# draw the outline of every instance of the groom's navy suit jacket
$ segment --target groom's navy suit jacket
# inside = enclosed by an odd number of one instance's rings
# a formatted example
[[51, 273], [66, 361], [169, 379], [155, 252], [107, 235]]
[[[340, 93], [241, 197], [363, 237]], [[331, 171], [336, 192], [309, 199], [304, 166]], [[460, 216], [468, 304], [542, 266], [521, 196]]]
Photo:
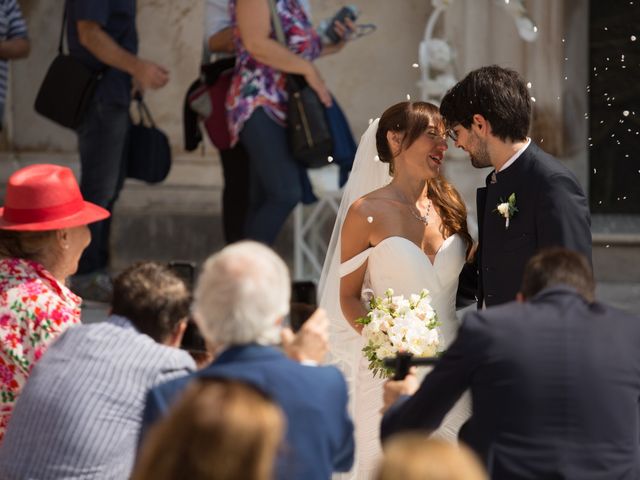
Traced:
[[190, 381], [199, 378], [215, 378], [232, 379], [249, 383], [269, 395], [284, 411], [286, 423], [286, 432], [284, 446], [278, 457], [276, 479], [328, 480], [333, 471], [348, 471], [352, 466], [354, 454], [353, 424], [347, 412], [348, 393], [345, 381], [339, 370], [331, 366], [306, 366], [286, 358], [279, 350], [269, 347], [252, 344], [228, 348], [208, 367], [191, 375], [160, 385], [149, 392], [143, 420], [143, 436], [149, 425], [164, 415]]
[[415, 429], [434, 430], [464, 391], [471, 389], [473, 415], [460, 432], [460, 437], [484, 459], [492, 480], [556, 479], [594, 480], [599, 479], [640, 479], [640, 422], [639, 411], [640, 389], [640, 318], [597, 303], [589, 304], [570, 287], [557, 286], [542, 291], [526, 303], [514, 302], [467, 314], [457, 337], [413, 396], [396, 403], [383, 418], [381, 433], [383, 439], [396, 432]]
[[[590, 215], [587, 198], [575, 177], [563, 164], [543, 151], [532, 142], [516, 161], [506, 169], [497, 173], [497, 183], [490, 183], [491, 174], [487, 178], [487, 185], [477, 190], [477, 204], [479, 235], [479, 247], [477, 256], [478, 282], [478, 307], [482, 306], [483, 300], [488, 307], [514, 300], [521, 285], [524, 268], [528, 260], [544, 247], [560, 246], [582, 253], [591, 262], [591, 244]], [[497, 212], [497, 204], [506, 202], [511, 193], [515, 193], [517, 211], [510, 220], [509, 229], [505, 228], [505, 219]]]

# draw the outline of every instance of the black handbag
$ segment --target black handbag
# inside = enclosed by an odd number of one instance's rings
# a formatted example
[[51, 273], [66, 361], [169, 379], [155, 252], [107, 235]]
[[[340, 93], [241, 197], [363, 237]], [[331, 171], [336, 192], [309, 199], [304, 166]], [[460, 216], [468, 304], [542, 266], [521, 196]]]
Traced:
[[289, 96], [287, 116], [289, 144], [294, 158], [306, 168], [318, 168], [328, 165], [333, 151], [333, 141], [326, 115], [326, 109], [315, 92], [306, 82], [303, 77], [296, 75], [288, 75], [287, 84]]
[[[171, 168], [172, 156], [168, 138], [161, 130], [157, 128], [146, 105], [139, 95], [135, 99], [138, 107], [139, 117], [138, 123], [132, 122], [129, 133], [129, 144], [127, 160], [127, 177], [144, 181], [151, 184], [162, 182], [168, 175]], [[150, 126], [145, 126], [145, 116]]]
[[[287, 78], [288, 105], [287, 124], [287, 132], [290, 148], [294, 159], [306, 168], [319, 168], [330, 164], [333, 150], [333, 142], [325, 108], [315, 91], [310, 87], [302, 76], [289, 74]], [[274, 0], [269, 0], [274, 28], [280, 43], [287, 47], [285, 38], [281, 23], [276, 10]]]
[[78, 127], [88, 107], [98, 82], [102, 75], [103, 71], [93, 71], [76, 58], [63, 52], [63, 39], [67, 15], [68, 1], [65, 4], [57, 56], [50, 65], [38, 92], [34, 107], [39, 114], [65, 127], [74, 129]]

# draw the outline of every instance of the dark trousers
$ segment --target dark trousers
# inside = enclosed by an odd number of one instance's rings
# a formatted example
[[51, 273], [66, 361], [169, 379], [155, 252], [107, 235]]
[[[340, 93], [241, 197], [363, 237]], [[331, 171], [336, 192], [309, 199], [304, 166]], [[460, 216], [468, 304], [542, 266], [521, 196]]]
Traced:
[[249, 208], [247, 218], [246, 237], [272, 245], [290, 213], [302, 197], [302, 189], [300, 177], [301, 168], [293, 158], [289, 150], [285, 128], [270, 118], [262, 108], [258, 108], [245, 124], [240, 134], [240, 138], [249, 155]]
[[222, 198], [222, 210], [224, 237], [227, 244], [235, 242], [246, 238], [245, 230], [249, 200], [249, 157], [242, 144], [238, 143], [235, 147], [220, 151], [224, 182]]
[[[109, 104], [94, 98], [83, 121], [77, 130], [80, 156], [81, 170], [80, 188], [84, 199], [105, 208], [111, 212], [126, 178], [126, 156], [130, 119], [128, 106]], [[83, 254], [79, 263], [78, 274], [85, 274], [105, 270], [109, 262], [109, 245], [111, 218], [89, 225], [92, 236], [92, 241]]]

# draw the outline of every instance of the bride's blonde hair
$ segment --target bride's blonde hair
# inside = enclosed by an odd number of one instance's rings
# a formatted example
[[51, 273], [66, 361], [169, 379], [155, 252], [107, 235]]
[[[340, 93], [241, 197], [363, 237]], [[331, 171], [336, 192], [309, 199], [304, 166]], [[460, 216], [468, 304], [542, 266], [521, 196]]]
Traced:
[[[394, 173], [393, 166], [394, 156], [387, 140], [387, 131], [396, 132], [402, 135], [401, 149], [404, 150], [408, 148], [426, 131], [429, 126], [433, 126], [444, 135], [445, 125], [438, 109], [435, 105], [425, 102], [401, 102], [388, 108], [381, 116], [376, 134], [376, 146], [380, 161], [388, 164], [390, 175]], [[473, 240], [468, 230], [467, 223], [467, 212], [466, 207], [459, 193], [446, 179], [442, 174], [428, 181], [428, 196], [438, 209], [442, 221], [441, 232], [445, 238], [457, 233], [465, 242], [467, 246], [466, 253], [468, 259], [472, 253]]]

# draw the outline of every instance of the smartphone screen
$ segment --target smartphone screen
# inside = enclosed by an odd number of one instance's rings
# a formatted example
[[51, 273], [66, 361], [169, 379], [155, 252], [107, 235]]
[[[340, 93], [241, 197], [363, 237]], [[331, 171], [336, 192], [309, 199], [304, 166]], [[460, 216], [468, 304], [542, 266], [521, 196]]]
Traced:
[[[206, 346], [205, 341], [193, 319], [189, 317], [186, 329], [184, 333], [180, 348], [193, 353], [202, 353], [206, 352]], [[174, 274], [180, 278], [185, 284], [190, 293], [192, 293], [195, 281], [195, 272], [196, 270], [194, 262], [178, 261], [173, 261], [168, 264], [168, 268], [172, 270]]]
[[193, 262], [181, 261], [173, 261], [168, 263], [168, 268], [172, 270], [174, 274], [180, 278], [186, 285], [188, 290], [192, 293], [195, 281], [195, 265]]
[[289, 324], [292, 330], [296, 332], [301, 328], [304, 323], [313, 313], [317, 309], [316, 290], [316, 286], [314, 282], [308, 281], [298, 281], [292, 283], [292, 290], [289, 320]]
[[180, 347], [181, 348], [190, 352], [202, 353], [207, 352], [206, 344], [204, 339], [201, 334], [195, 322], [191, 319], [189, 319], [182, 340]]

